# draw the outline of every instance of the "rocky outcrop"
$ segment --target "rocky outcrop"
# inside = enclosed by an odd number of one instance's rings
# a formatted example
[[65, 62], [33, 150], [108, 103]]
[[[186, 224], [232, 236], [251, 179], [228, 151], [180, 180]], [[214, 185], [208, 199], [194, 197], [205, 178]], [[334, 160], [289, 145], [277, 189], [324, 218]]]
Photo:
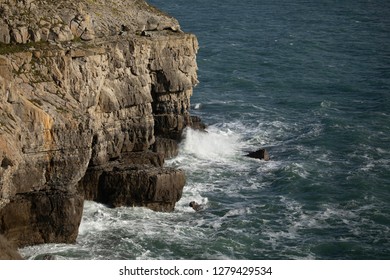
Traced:
[[107, 36], [131, 34], [167, 30], [176, 31], [180, 31], [179, 23], [173, 18], [165, 14], [141, 0], [127, 0], [123, 1], [105, 0], [83, 0], [79, 1], [59, 0], [55, 1], [43, 0], [2, 0], [0, 4], [0, 13], [1, 17], [0, 26], [0, 42], [8, 44], [11, 43], [22, 43], [48, 41], [66, 42], [75, 39], [80, 39], [88, 41], [97, 38], [106, 38]]
[[176, 202], [180, 199], [185, 182], [185, 176], [182, 171], [164, 167], [164, 158], [177, 155], [177, 142], [186, 126], [199, 126], [199, 120], [191, 117], [189, 112], [192, 90], [197, 81], [196, 55], [198, 44], [195, 35], [182, 33], [176, 20], [158, 11], [141, 0], [116, 1], [112, 0], [77, 1], [7, 0], [0, 4], [0, 120], [0, 233], [19, 246], [49, 242], [74, 242], [77, 236], [78, 228], [81, 219], [84, 199], [94, 200], [112, 206], [143, 206], [160, 211], [173, 211]]
[[121, 206], [144, 206], [157, 211], [171, 211], [174, 207], [175, 203], [179, 200], [182, 194], [182, 190], [185, 183], [185, 174], [180, 170], [155, 168], [142, 166], [117, 166], [112, 170], [104, 170], [98, 175], [97, 182], [98, 187], [96, 195], [97, 200], [110, 206], [118, 207]]
[[144, 206], [156, 211], [163, 211], [168, 212], [174, 210], [175, 203], [181, 198], [186, 179], [183, 171], [170, 168], [163, 168], [164, 154], [160, 153], [149, 152], [130, 153], [113, 162], [88, 168], [85, 175], [78, 185], [78, 190], [84, 194], [85, 199], [98, 201], [112, 207], [127, 206]]
[[265, 149], [263, 148], [258, 150], [250, 152], [245, 156], [252, 158], [259, 159], [266, 161], [270, 160], [269, 152]]

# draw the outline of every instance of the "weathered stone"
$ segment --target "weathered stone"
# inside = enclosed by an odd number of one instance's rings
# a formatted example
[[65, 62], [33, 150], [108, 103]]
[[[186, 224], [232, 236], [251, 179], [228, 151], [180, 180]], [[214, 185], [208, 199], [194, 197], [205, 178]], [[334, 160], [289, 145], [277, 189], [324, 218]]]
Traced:
[[136, 152], [126, 153], [122, 154], [120, 158], [115, 159], [103, 165], [93, 166], [89, 167], [81, 181], [78, 184], [78, 193], [83, 194], [85, 199], [88, 200], [99, 201], [98, 197], [98, 193], [99, 179], [103, 172], [109, 173], [119, 166], [148, 166], [162, 168], [164, 164], [164, 158], [163, 154], [149, 151], [144, 152]]
[[44, 27], [39, 30], [41, 31], [36, 31], [40, 33], [41, 40], [44, 41], [48, 41], [50, 37], [50, 30], [51, 29], [47, 28]]
[[34, 30], [30, 29], [29, 32], [29, 36], [31, 41], [33, 42], [37, 42], [41, 41], [41, 31], [39, 30]]
[[185, 184], [185, 175], [183, 171], [171, 169], [152, 168], [146, 169], [144, 167], [132, 166], [122, 169], [115, 169], [109, 172], [104, 172], [100, 175], [97, 200], [108, 205], [116, 207], [121, 206], [145, 206], [157, 211], [172, 211], [176, 202], [181, 198], [183, 188]]
[[203, 206], [200, 204], [199, 204], [195, 201], [191, 201], [189, 204], [189, 208], [190, 206], [193, 210], [198, 211], [199, 211], [203, 210]]
[[188, 113], [183, 115], [179, 115], [171, 113], [172, 114], [154, 115], [155, 123], [155, 131], [156, 135], [172, 139], [179, 141], [181, 138], [182, 133], [185, 128], [190, 122], [190, 117]]
[[0, 42], [2, 43], [9, 44], [11, 39], [9, 30], [8, 25], [2, 24], [0, 22]]
[[172, 139], [164, 138], [160, 137], [156, 137], [156, 140], [152, 147], [153, 151], [164, 155], [164, 158], [169, 159], [177, 156], [179, 151], [178, 142]]
[[147, 20], [147, 24], [145, 28], [145, 30], [149, 31], [153, 31], [157, 30], [159, 22], [158, 21], [155, 17], [152, 17]]
[[57, 27], [53, 27], [49, 32], [49, 38], [47, 39], [59, 42], [69, 41], [74, 39], [74, 37], [69, 26], [55, 26]]
[[207, 127], [205, 123], [197, 116], [191, 116], [191, 123], [188, 125], [192, 128], [196, 130], [205, 131]]
[[270, 158], [268, 151], [265, 149], [260, 149], [253, 152], [249, 152], [246, 156], [253, 158], [260, 159], [267, 161], [271, 159]]
[[83, 200], [81, 196], [58, 192], [32, 192], [15, 196], [11, 200], [0, 212], [0, 232], [10, 241], [20, 246], [23, 246], [35, 244], [56, 242], [71, 243], [75, 242], [78, 233], [78, 229], [81, 219], [83, 208]]
[[83, 12], [78, 14], [71, 20], [70, 25], [70, 30], [73, 34], [75, 37], [79, 37], [83, 40], [88, 41], [92, 40], [95, 38], [95, 34], [92, 20], [91, 15]]
[[90, 41], [94, 39], [95, 37], [95, 33], [93, 32], [94, 31], [88, 28], [85, 28], [83, 33], [80, 36], [81, 39], [85, 41]]
[[[26, 1], [8, 0], [2, 3], [0, 9], [1, 18], [0, 25], [0, 36], [4, 43], [16, 42], [21, 43], [29, 41], [37, 42], [39, 36], [42, 41], [52, 40], [49, 35], [52, 29], [51, 36], [57, 36], [59, 41], [69, 37], [68, 31], [64, 31], [67, 26], [72, 34], [75, 38], [80, 38], [84, 40], [93, 40], [96, 38], [103, 38], [109, 35], [118, 35], [119, 33], [134, 34], [147, 28], [154, 31], [170, 30], [177, 32], [181, 30], [177, 20], [159, 12], [153, 7], [143, 1], [135, 0], [116, 1], [114, 0], [96, 0], [92, 2], [87, 0], [79, 0], [76, 5], [73, 1], [42, 1], [30, 0], [31, 3], [25, 4]], [[10, 35], [6, 28], [12, 31], [12, 40], [6, 35]], [[63, 31], [59, 33], [53, 30], [58, 27]], [[26, 28], [29, 32], [20, 29], [19, 27]], [[122, 25], [126, 27], [124, 31]]]
[[4, 236], [0, 235], [0, 260], [22, 260], [22, 258], [18, 251], [17, 252], [16, 246], [13, 246]]
[[105, 170], [98, 169], [92, 169], [88, 170], [84, 179], [80, 182], [79, 189], [83, 191], [86, 199], [103, 203], [112, 207], [127, 206], [141, 206], [150, 208], [156, 211], [173, 211], [176, 202], [181, 198], [186, 179], [183, 171], [170, 168], [153, 167], [148, 165], [121, 164], [123, 165], [107, 165]]
[[11, 35], [11, 40], [16, 43], [23, 43], [23, 39], [19, 29], [15, 28], [13, 30], [12, 28]]

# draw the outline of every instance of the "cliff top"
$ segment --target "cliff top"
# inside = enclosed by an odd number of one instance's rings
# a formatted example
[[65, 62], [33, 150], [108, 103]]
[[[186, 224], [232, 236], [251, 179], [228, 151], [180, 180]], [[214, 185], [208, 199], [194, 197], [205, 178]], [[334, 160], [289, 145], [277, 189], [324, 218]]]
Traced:
[[110, 36], [130, 34], [142, 34], [142, 32], [167, 30], [180, 31], [180, 27], [177, 20], [165, 14], [142, 0], [125, 0], [121, 1], [111, 0], [81, 0], [77, 1], [53, 0], [0, 0], [0, 43], [5, 44], [11, 44], [15, 43], [19, 44], [43, 42], [49, 41], [60, 42], [75, 40], [80, 39], [86, 41], [90, 41], [99, 38], [104, 38]]

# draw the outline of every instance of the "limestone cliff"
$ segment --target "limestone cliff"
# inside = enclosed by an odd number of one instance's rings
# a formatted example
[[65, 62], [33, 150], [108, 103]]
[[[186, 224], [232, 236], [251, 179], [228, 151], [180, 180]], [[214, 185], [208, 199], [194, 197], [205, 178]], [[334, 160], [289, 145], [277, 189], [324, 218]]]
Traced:
[[185, 182], [185, 175], [182, 171], [164, 167], [164, 158], [177, 154], [177, 143], [184, 128], [199, 121], [191, 118], [188, 110], [193, 87], [197, 82], [196, 54], [198, 47], [196, 36], [182, 32], [177, 21], [140, 0], [81, 0], [77, 1], [21, 0], [0, 0], [0, 138], [0, 233], [19, 246], [49, 242], [74, 242], [77, 236], [79, 223], [81, 219], [84, 199], [95, 200], [111, 206], [144, 206], [161, 211], [172, 211], [182, 192]]

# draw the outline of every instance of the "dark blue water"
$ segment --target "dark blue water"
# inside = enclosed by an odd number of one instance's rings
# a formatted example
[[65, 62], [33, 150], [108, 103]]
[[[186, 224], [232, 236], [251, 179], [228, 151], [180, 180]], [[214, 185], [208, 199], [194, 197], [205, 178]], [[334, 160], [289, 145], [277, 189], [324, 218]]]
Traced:
[[[209, 126], [207, 136], [188, 130], [179, 156], [167, 164], [185, 169], [188, 178], [183, 197], [179, 202], [174, 213], [157, 213], [141, 208], [108, 209], [95, 203], [87, 202], [77, 245], [48, 245], [23, 249], [26, 257], [38, 258], [45, 253], [55, 254], [58, 258], [83, 259], [390, 259], [390, 11], [390, 1], [300, 1], [296, 0], [274, 1], [244, 0], [239, 1], [177, 0], [150, 0], [149, 2], [177, 18], [184, 31], [196, 34], [200, 44], [198, 62], [200, 83], [195, 89], [192, 101], [192, 114], [200, 116]], [[245, 151], [254, 150], [263, 146], [270, 152], [271, 160], [267, 162], [245, 158]], [[195, 213], [186, 205], [193, 200], [203, 203], [206, 210]]]

